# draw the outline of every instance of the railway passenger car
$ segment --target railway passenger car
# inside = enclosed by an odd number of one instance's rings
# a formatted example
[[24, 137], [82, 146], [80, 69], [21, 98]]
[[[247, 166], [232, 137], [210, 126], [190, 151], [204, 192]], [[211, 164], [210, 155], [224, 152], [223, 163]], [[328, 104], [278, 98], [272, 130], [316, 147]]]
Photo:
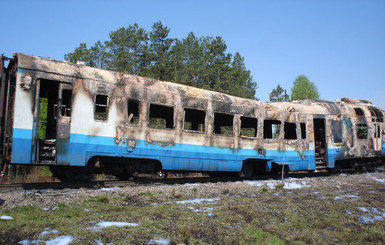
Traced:
[[384, 131], [384, 111], [367, 101], [343, 99], [336, 102], [305, 100], [290, 102], [264, 103], [254, 100], [240, 98], [220, 93], [152, 79], [17, 53], [11, 58], [1, 57], [0, 113], [1, 119], [1, 161], [13, 164], [47, 165], [58, 178], [82, 178], [93, 173], [106, 173], [115, 175], [121, 179], [127, 179], [137, 173], [180, 172], [235, 173], [249, 177], [255, 174], [279, 171], [283, 166], [289, 171], [294, 171], [362, 167], [384, 160], [385, 152]]

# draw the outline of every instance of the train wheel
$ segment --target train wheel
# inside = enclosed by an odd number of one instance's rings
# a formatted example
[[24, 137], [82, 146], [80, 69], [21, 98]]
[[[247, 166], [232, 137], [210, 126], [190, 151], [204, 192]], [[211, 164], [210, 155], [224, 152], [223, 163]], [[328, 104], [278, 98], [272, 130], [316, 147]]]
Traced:
[[131, 176], [125, 173], [120, 173], [122, 174], [116, 174], [115, 177], [120, 180], [122, 181], [126, 181], [130, 179], [131, 177]]
[[58, 166], [52, 166], [51, 165], [50, 170], [52, 172], [53, 176], [60, 180], [62, 182], [72, 182], [87, 181], [91, 179], [92, 179], [92, 174], [88, 173], [84, 171], [79, 171], [79, 169], [78, 168]]

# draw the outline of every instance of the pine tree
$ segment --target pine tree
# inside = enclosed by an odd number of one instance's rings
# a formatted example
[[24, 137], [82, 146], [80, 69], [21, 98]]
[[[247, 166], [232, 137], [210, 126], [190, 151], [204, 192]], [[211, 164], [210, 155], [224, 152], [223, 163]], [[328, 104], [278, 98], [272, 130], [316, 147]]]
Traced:
[[153, 24], [152, 31], [148, 32], [137, 24], [131, 25], [110, 32], [109, 39], [103, 43], [98, 41], [89, 50], [84, 42], [72, 52], [65, 55], [65, 59], [70, 62], [84, 61], [88, 66], [140, 75], [157, 79], [176, 82], [200, 88], [208, 89], [248, 98], [254, 98], [257, 85], [253, 80], [250, 71], [246, 69], [243, 58], [238, 52], [234, 55], [227, 52], [227, 45], [221, 37], [215, 37], [207, 36], [198, 38], [191, 32], [187, 37], [180, 40], [169, 38], [170, 29], [165, 26], [160, 21]]
[[289, 101], [289, 95], [286, 94], [286, 90], [284, 90], [280, 85], [276, 85], [278, 86], [274, 89], [272, 91], [269, 95], [269, 100], [272, 102]]

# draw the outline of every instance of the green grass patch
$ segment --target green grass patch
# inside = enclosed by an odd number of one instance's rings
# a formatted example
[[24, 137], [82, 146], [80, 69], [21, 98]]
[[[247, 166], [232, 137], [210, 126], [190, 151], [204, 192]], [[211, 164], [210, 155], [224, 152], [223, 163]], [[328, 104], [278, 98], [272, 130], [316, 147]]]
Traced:
[[[146, 244], [155, 237], [167, 239], [173, 244], [380, 244], [385, 242], [385, 221], [379, 221], [369, 225], [360, 224], [357, 220], [362, 215], [370, 213], [361, 211], [359, 207], [376, 208], [381, 212], [385, 212], [383, 195], [385, 188], [384, 184], [372, 182], [336, 187], [316, 186], [294, 190], [286, 190], [278, 183], [273, 191], [266, 187], [234, 188], [226, 187], [217, 191], [219, 200], [181, 204], [174, 201], [179, 200], [187, 200], [195, 198], [208, 198], [207, 194], [199, 188], [161, 189], [152, 189], [122, 194], [105, 193], [92, 197], [83, 199], [75, 203], [62, 204], [44, 209], [34, 206], [21, 206], [14, 209], [0, 208], [0, 214], [11, 216], [14, 220], [0, 220], [0, 244], [14, 244], [25, 239], [47, 241], [61, 235], [71, 235], [76, 239], [70, 244], [94, 244], [95, 239], [107, 244]], [[134, 223], [139, 225], [131, 226], [99, 228], [102, 232], [95, 231], [100, 221], [110, 221]], [[41, 237], [41, 232], [48, 228], [58, 231]]]

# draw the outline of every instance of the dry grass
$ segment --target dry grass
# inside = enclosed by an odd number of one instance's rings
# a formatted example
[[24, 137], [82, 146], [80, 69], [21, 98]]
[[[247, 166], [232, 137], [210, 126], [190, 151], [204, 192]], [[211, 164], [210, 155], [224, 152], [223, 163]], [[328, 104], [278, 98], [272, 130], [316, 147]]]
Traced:
[[[155, 237], [168, 239], [169, 244], [324, 244], [385, 244], [385, 182], [385, 172], [367, 174], [358, 174], [347, 176], [340, 175], [299, 179], [290, 182], [306, 182], [307, 187], [291, 190], [285, 189], [285, 185], [279, 181], [262, 182], [257, 187], [244, 182], [228, 183], [214, 183], [191, 186], [163, 186], [102, 192], [98, 191], [88, 192], [75, 201], [63, 204], [56, 195], [56, 205], [44, 210], [31, 200], [32, 205], [0, 206], [0, 215], [11, 215], [15, 220], [0, 220], [0, 244], [14, 244], [25, 239], [47, 241], [60, 235], [73, 235], [74, 241], [70, 244], [95, 244], [95, 240], [115, 244], [146, 244]], [[136, 227], [114, 227], [104, 228], [102, 233], [86, 229], [101, 221], [115, 221], [137, 223]], [[41, 237], [41, 232], [48, 227], [59, 232]], [[367, 224], [362, 223], [363, 217], [374, 219]], [[48, 192], [43, 198], [51, 197], [53, 192]], [[181, 200], [195, 200], [195, 202], [177, 202]], [[201, 198], [199, 203], [195, 198]], [[28, 194], [23, 198], [29, 198]]]

